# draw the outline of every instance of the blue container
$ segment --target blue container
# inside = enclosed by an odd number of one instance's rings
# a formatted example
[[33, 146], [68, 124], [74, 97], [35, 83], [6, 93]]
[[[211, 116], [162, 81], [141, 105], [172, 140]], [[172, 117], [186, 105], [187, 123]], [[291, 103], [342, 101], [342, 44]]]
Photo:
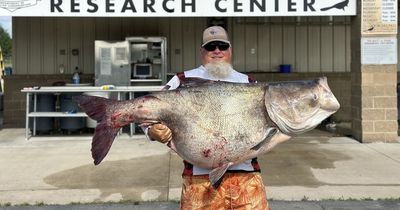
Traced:
[[4, 72], [5, 75], [12, 75], [12, 68], [10, 67], [5, 67]]
[[[78, 131], [84, 128], [85, 126], [85, 118], [83, 117], [62, 117], [60, 120], [60, 128], [65, 131], [68, 131], [73, 132]], [[72, 100], [72, 97], [76, 95], [80, 95], [81, 94], [71, 93], [67, 93], [65, 94], [61, 94], [60, 97], [60, 106], [61, 112], [72, 113], [76, 113], [80, 111], [81, 111], [78, 105], [75, 101]]]
[[[52, 94], [37, 94], [37, 98], [36, 109], [37, 112], [54, 112], [55, 110], [56, 97]], [[54, 122], [54, 118], [50, 117], [40, 117], [36, 118], [36, 131], [39, 132], [47, 133], [52, 131], [53, 130]], [[30, 108], [29, 106], [30, 111], [34, 111], [33, 96], [31, 96], [30, 101]], [[29, 118], [29, 126], [32, 131], [33, 129], [33, 118]]]
[[280, 72], [283, 73], [290, 73], [291, 71], [291, 65], [289, 64], [284, 64], [280, 65]]

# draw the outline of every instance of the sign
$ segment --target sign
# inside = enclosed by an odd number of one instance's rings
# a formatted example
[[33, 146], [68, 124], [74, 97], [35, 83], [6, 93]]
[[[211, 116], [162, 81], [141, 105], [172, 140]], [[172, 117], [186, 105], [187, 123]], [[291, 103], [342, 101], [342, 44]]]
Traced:
[[361, 30], [363, 35], [368, 34], [397, 34], [397, 0], [362, 0], [362, 26]]
[[37, 4], [37, 0], [0, 0], [0, 8], [2, 8], [7, 10], [11, 12], [12, 12], [18, 9], [22, 8], [29, 7], [33, 6]]
[[356, 0], [330, 0], [328, 1], [314, 0], [216, 0], [0, 0], [0, 16], [74, 16], [89, 17], [104, 16], [109, 17], [113, 16], [124, 17], [184, 17], [189, 16], [193, 17], [246, 16], [343, 16], [356, 15]]
[[361, 64], [397, 64], [397, 37], [373, 37], [375, 38], [369, 37], [370, 38], [362, 37], [361, 40]]

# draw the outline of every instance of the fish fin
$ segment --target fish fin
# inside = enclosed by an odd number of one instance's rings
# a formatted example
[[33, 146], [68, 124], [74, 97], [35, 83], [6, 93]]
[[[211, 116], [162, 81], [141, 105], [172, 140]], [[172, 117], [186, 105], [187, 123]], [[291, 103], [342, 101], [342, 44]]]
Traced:
[[221, 166], [212, 170], [209, 175], [209, 179], [214, 189], [218, 188], [222, 181], [223, 176], [226, 172], [229, 167], [234, 164], [231, 162], [224, 164]]
[[171, 149], [176, 153], [178, 153], [177, 150], [177, 149], [173, 140], [174, 139], [170, 140], [167, 144], [167, 146]]
[[182, 79], [184, 80], [180, 80], [180, 84], [179, 88], [186, 88], [193, 87], [206, 86], [218, 83], [230, 83], [232, 82], [221, 81], [217, 81], [205, 79], [197, 77], [190, 77], [186, 78]]
[[253, 147], [252, 146], [251, 150], [256, 150], [256, 151], [258, 150], [270, 141], [273, 136], [277, 133], [278, 129], [274, 127], [269, 127], [271, 128], [268, 128], [264, 137], [263, 140]]
[[116, 127], [116, 128], [110, 126], [105, 123], [107, 122], [102, 122], [97, 125], [94, 136], [92, 142], [92, 149], [91, 147], [92, 156], [94, 160], [94, 164], [97, 165], [103, 160], [108, 153], [115, 138], [117, 134], [120, 129], [120, 127]]
[[185, 78], [181, 80], [180, 81], [180, 85], [178, 89], [183, 88], [195, 87], [209, 85], [209, 84], [213, 84], [215, 81], [205, 79], [196, 77], [192, 77], [188, 78]]
[[80, 108], [91, 118], [97, 121], [101, 121], [105, 115], [108, 109], [109, 104], [116, 101], [109, 99], [100, 97], [92, 96], [80, 95], [78, 96], [73, 96], [73, 101], [77, 102]]
[[110, 120], [106, 118], [109, 116], [108, 112], [112, 112], [111, 105], [117, 101], [99, 97], [82, 95], [73, 97], [73, 100], [77, 102], [78, 104], [89, 117], [97, 121], [97, 124], [92, 142], [92, 146], [91, 150], [95, 165], [98, 165], [105, 157], [110, 149], [113, 142], [120, 128], [109, 125]]

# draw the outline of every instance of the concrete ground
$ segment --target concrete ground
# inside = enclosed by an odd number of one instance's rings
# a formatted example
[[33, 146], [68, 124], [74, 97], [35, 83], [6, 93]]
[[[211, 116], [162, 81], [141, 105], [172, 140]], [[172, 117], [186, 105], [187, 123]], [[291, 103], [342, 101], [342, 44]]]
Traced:
[[[30, 204], [58, 204], [133, 201], [178, 201], [180, 196], [182, 160], [164, 145], [146, 140], [142, 135], [130, 137], [125, 134], [118, 136], [105, 160], [98, 166], [93, 166], [90, 152], [91, 136], [34, 137], [25, 141], [25, 129], [2, 129], [0, 133], [0, 204], [5, 205]], [[270, 200], [295, 201], [306, 201], [340, 199], [383, 200], [400, 199], [400, 143], [378, 143], [362, 144], [348, 137], [337, 137], [333, 134], [317, 130], [313, 130], [280, 145], [271, 152], [259, 157], [264, 181], [267, 186], [267, 195]]]
[[[391, 200], [391, 201], [384, 200], [374, 201], [277, 201], [273, 200], [269, 201], [269, 205], [272, 210], [344, 210], [400, 210], [400, 201]], [[112, 203], [90, 204], [81, 204], [59, 205], [40, 205], [8, 206], [0, 206], [0, 210], [175, 210], [179, 209], [179, 203], [175, 202], [145, 202], [143, 203]]]

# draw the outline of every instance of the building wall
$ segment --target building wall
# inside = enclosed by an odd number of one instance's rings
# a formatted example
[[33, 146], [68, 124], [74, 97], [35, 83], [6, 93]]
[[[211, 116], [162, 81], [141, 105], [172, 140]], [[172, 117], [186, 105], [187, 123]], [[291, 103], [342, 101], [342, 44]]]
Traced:
[[[60, 74], [60, 66], [64, 67], [64, 74], [72, 74], [77, 66], [80, 71], [86, 74], [94, 74], [94, 40], [123, 40], [129, 36], [166, 36], [168, 41], [168, 72], [177, 72], [195, 67], [200, 64], [198, 48], [201, 42], [202, 31], [207, 25], [208, 18], [111, 18], [37, 17], [13, 17], [14, 73], [19, 75], [48, 74]], [[233, 62], [236, 69], [243, 72], [278, 72], [280, 64], [291, 64], [294, 72], [350, 72], [350, 32], [349, 17], [335, 17], [329, 23], [329, 17], [274, 17], [270, 18], [227, 18], [227, 29], [233, 44]], [[71, 54], [71, 49], [79, 49], [80, 53], [76, 56]]]
[[[4, 77], [5, 90], [4, 95], [4, 115], [3, 126], [7, 128], [21, 128], [25, 127], [26, 105], [26, 94], [21, 92], [24, 87], [45, 86], [52, 86], [57, 84], [55, 83], [70, 82], [71, 78], [69, 75], [16, 75], [11, 75]], [[82, 83], [88, 83], [93, 82], [93, 75], [81, 75], [81, 79]]]
[[[93, 79], [94, 69], [94, 40], [122, 40], [130, 36], [166, 36], [168, 41], [168, 72], [172, 73], [193, 68], [200, 64], [199, 48], [201, 41], [202, 31], [207, 25], [208, 18], [120, 18], [28, 17], [13, 17], [14, 68], [13, 75], [4, 77], [5, 81], [5, 108], [4, 127], [25, 127], [25, 96], [20, 91], [23, 87], [51, 85], [55, 81], [62, 81], [69, 82], [76, 67], [83, 73], [83, 77], [89, 82]], [[334, 115], [335, 121], [350, 121], [350, 33], [349, 18], [335, 17], [331, 23], [328, 17], [303, 17], [299, 19], [295, 17], [274, 17], [272, 18], [227, 18], [227, 29], [233, 45], [233, 59], [234, 67], [239, 71], [253, 74], [257, 80], [262, 81], [293, 80], [315, 78], [319, 76], [328, 76], [328, 81], [334, 93], [338, 98], [342, 106], [340, 111]], [[292, 74], [278, 74], [280, 64], [292, 64]], [[71, 53], [72, 49], [79, 49], [79, 55], [75, 56]], [[60, 74], [60, 66], [64, 67], [64, 72]]]

